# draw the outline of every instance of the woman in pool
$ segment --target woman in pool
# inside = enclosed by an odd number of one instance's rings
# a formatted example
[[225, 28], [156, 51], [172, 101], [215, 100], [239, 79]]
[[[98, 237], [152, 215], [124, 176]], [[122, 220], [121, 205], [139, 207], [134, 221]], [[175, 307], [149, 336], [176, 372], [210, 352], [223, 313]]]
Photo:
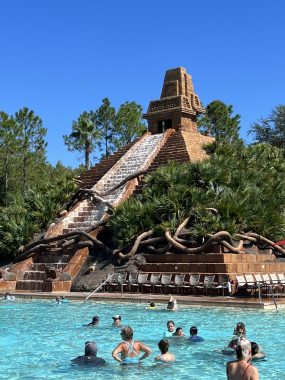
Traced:
[[168, 352], [169, 346], [169, 341], [166, 339], [162, 339], [158, 344], [159, 350], [160, 348], [161, 355], [156, 356], [154, 360], [157, 362], [167, 363], [176, 361], [175, 360], [175, 356], [171, 353]]
[[[133, 341], [133, 331], [130, 326], [126, 326], [121, 329], [121, 336], [123, 341], [117, 345], [117, 347], [113, 350], [112, 355], [114, 359], [122, 364], [138, 364], [144, 359], [148, 357], [152, 352], [150, 348], [142, 343], [137, 341]], [[139, 357], [141, 350], [144, 354], [140, 357]]]
[[228, 347], [228, 348], [235, 349], [237, 344], [238, 339], [241, 337], [246, 337], [246, 331], [245, 324], [242, 322], [238, 322], [234, 330], [233, 334], [237, 336], [238, 337], [233, 339], [229, 342]]
[[259, 374], [257, 368], [253, 366], [250, 362], [251, 358], [251, 344], [249, 340], [244, 337], [240, 337], [237, 342], [236, 349], [237, 360], [233, 361], [227, 363], [226, 371], [228, 380], [259, 380]]

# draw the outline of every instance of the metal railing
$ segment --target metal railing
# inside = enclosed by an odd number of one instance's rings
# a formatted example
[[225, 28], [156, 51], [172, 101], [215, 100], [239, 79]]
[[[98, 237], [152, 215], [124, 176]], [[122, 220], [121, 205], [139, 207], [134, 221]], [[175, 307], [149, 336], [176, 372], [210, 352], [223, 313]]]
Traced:
[[107, 275], [107, 279], [103, 282], [89, 295], [85, 298], [84, 302], [85, 302], [94, 294], [103, 287], [106, 283], [110, 281], [111, 279], [115, 274], [114, 272], [113, 274], [109, 274]]

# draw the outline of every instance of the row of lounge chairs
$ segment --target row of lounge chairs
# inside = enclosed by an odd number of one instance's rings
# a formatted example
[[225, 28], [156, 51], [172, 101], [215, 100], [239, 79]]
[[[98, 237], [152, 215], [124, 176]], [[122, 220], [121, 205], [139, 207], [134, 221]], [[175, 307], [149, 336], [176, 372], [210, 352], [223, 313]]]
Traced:
[[106, 283], [103, 290], [111, 292], [113, 291], [132, 292], [134, 291], [144, 293], [162, 293], [202, 295], [202, 294], [209, 295], [221, 295], [230, 294], [230, 285], [228, 276], [223, 274], [213, 274], [209, 275], [193, 274], [175, 274], [169, 273], [165, 274], [157, 273], [115, 273]]
[[263, 295], [267, 296], [268, 295], [274, 295], [279, 296], [284, 295], [285, 287], [285, 277], [284, 273], [270, 273], [266, 274], [247, 274], [237, 275], [236, 278], [237, 282], [237, 286], [239, 290], [245, 290], [253, 296], [257, 295], [260, 297]]

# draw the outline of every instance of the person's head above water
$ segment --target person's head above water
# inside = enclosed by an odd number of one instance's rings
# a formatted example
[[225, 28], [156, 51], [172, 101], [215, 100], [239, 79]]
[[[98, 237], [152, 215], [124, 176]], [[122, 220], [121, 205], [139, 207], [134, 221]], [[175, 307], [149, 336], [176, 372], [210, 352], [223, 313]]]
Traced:
[[115, 321], [119, 320], [120, 322], [121, 320], [121, 316], [117, 314], [118, 315], [116, 315], [111, 318]]
[[236, 351], [237, 359], [239, 360], [243, 360], [248, 361], [251, 357], [252, 356], [251, 351], [252, 350], [250, 341], [247, 338], [243, 337], [239, 337], [237, 341]]
[[184, 334], [183, 329], [181, 327], [177, 327], [174, 334], [176, 335], [174, 336], [183, 336]]
[[96, 356], [97, 354], [97, 346], [95, 342], [89, 342], [89, 341], [85, 343], [85, 355], [88, 356]]
[[90, 325], [97, 325], [98, 324], [100, 319], [99, 320], [99, 316], [95, 316], [92, 318], [92, 322], [90, 322]]
[[168, 331], [173, 332], [174, 332], [175, 325], [174, 321], [170, 320], [167, 322], [167, 327]]
[[246, 336], [246, 331], [245, 324], [242, 322], [238, 322], [235, 328], [233, 333], [235, 334], [233, 335], [242, 336], [240, 335]]
[[169, 346], [169, 341], [167, 339], [163, 339], [159, 341], [158, 346], [161, 352], [161, 354], [166, 354], [168, 352]]
[[257, 343], [255, 342], [251, 342], [251, 352], [252, 356], [257, 355], [255, 354], [259, 353], [259, 347]]
[[155, 303], [151, 302], [149, 306], [152, 308], [155, 307]]
[[190, 328], [190, 335], [193, 336], [197, 335], [198, 334], [198, 330], [197, 327], [193, 326]]
[[133, 329], [129, 326], [125, 326], [121, 329], [121, 333], [120, 333], [123, 340], [131, 340], [133, 337]]

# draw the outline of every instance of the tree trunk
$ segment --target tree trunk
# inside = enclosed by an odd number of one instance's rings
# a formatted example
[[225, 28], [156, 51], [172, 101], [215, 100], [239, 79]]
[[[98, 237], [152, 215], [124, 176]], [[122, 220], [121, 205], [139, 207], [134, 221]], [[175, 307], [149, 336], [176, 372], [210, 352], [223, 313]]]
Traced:
[[88, 171], [90, 168], [90, 160], [91, 146], [90, 141], [86, 141], [85, 146], [85, 166]]

